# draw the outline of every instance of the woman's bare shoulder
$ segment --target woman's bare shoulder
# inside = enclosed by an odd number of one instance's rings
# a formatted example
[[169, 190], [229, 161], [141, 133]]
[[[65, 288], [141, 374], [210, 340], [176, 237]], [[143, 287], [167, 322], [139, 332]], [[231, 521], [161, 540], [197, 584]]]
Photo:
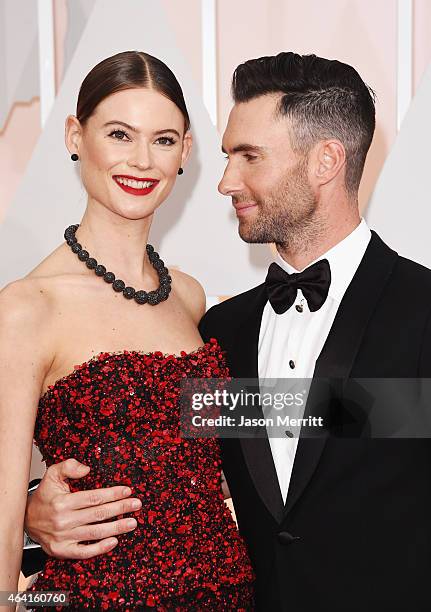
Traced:
[[206, 297], [204, 289], [197, 279], [179, 270], [169, 270], [172, 277], [173, 285], [179, 296], [190, 312], [197, 325], [205, 313], [206, 309]]
[[51, 293], [39, 277], [25, 277], [10, 283], [0, 290], [0, 316], [3, 321], [6, 320], [10, 323], [14, 321], [24, 323], [26, 327], [33, 322], [40, 323], [44, 317], [49, 317], [49, 311], [51, 307]]
[[69, 276], [63, 273], [65, 267], [63, 261], [65, 249], [61, 246], [50, 254], [31, 271], [25, 276], [6, 285], [0, 292], [0, 312], [3, 317], [14, 318], [23, 317], [30, 324], [35, 322], [41, 323], [43, 319], [49, 319], [52, 310], [60, 292], [59, 290]]
[[52, 363], [55, 347], [55, 335], [52, 328], [53, 315], [55, 311], [55, 302], [53, 294], [39, 278], [26, 277], [7, 284], [0, 292], [0, 363], [12, 357], [17, 364], [26, 362], [27, 356], [31, 355], [34, 363], [31, 367], [36, 370], [41, 379]]

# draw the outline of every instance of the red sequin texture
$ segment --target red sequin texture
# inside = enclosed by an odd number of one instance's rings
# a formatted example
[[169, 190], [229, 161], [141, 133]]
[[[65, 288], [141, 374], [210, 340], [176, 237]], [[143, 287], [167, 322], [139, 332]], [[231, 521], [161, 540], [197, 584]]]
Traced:
[[139, 523], [135, 530], [118, 536], [118, 544], [111, 552], [86, 560], [60, 560], [50, 557], [30, 590], [70, 590], [70, 605], [56, 610], [92, 609], [101, 610], [252, 610], [252, 585], [254, 577], [245, 546], [221, 492], [221, 464], [219, 442], [214, 438], [192, 439], [180, 438], [179, 407], [180, 382], [183, 377], [216, 378], [229, 376], [218, 342], [213, 339], [195, 352], [175, 355], [126, 351], [98, 355], [55, 383], [40, 400], [35, 430], [35, 440], [48, 466], [73, 456], [91, 468], [87, 477], [69, 481], [70, 490], [75, 491], [123, 484], [131, 487], [132, 495], [141, 499], [143, 509], [133, 514]]

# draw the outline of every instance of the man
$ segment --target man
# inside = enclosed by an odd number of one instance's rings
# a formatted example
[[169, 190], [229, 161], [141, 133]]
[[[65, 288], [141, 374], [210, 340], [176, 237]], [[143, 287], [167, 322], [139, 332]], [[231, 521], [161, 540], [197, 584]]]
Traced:
[[[276, 260], [263, 284], [210, 309], [199, 326], [204, 339], [215, 337], [226, 350], [232, 376], [239, 378], [415, 378], [431, 376], [431, 271], [399, 256], [360, 220], [357, 195], [366, 155], [373, 136], [375, 121], [373, 95], [354, 69], [344, 63], [283, 52], [277, 56], [248, 61], [235, 70], [232, 89], [234, 102], [222, 143], [229, 160], [219, 190], [231, 197], [238, 216], [240, 236], [248, 242], [276, 243]], [[324, 436], [310, 437], [222, 439], [224, 471], [233, 499], [240, 530], [245, 539], [256, 571], [256, 603], [261, 611], [423, 611], [431, 609], [431, 599], [426, 586], [431, 567], [431, 446], [426, 439], [374, 439], [361, 436], [343, 437], [329, 417]], [[67, 556], [62, 542], [68, 539], [74, 547], [71, 527], [53, 528], [47, 511], [52, 499], [52, 479], [62, 488], [63, 476], [76, 477], [78, 468], [71, 462], [50, 472], [27, 513], [27, 528], [40, 540], [44, 539], [41, 517], [45, 517], [45, 533], [55, 533], [59, 553]], [[92, 502], [105, 503], [105, 517], [128, 511], [127, 500], [112, 501], [102, 495]], [[343, 419], [346, 410], [333, 402], [325, 413]], [[91, 548], [103, 553], [104, 539]]]

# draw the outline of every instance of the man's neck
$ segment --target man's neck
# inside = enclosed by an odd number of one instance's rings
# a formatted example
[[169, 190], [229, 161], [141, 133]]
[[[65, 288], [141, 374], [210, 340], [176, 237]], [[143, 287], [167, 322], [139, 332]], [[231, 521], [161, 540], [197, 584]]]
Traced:
[[317, 241], [301, 245], [295, 245], [294, 248], [289, 248], [289, 245], [278, 246], [277, 249], [281, 257], [291, 266], [296, 270], [301, 271], [314, 261], [319, 258], [343, 240], [357, 228], [361, 221], [361, 219], [358, 212], [357, 216], [350, 216], [343, 220], [338, 219], [333, 225], [329, 224], [325, 227], [325, 230]]

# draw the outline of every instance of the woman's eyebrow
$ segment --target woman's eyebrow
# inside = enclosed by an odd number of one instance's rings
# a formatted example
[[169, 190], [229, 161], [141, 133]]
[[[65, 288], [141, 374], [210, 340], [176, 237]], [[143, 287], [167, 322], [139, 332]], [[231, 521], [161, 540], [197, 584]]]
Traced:
[[[134, 127], [127, 123], [122, 121], [113, 120], [108, 122], [107, 122], [102, 126], [105, 127], [112, 125], [120, 125], [127, 128], [128, 129], [133, 132], [137, 133], [139, 130], [135, 127]], [[153, 135], [159, 135], [167, 133], [173, 133], [177, 135], [180, 139], [180, 135], [179, 133], [176, 129], [170, 128], [168, 129], [159, 130], [154, 132], [153, 131]]]
[[153, 133], [155, 135], [159, 135], [167, 133], [173, 133], [180, 137], [180, 136], [179, 132], [175, 129], [170, 128], [172, 129], [167, 129], [159, 130]]
[[113, 120], [108, 122], [107, 122], [102, 126], [105, 127], [112, 125], [121, 125], [124, 127], [125, 127], [134, 132], [138, 132], [138, 129], [122, 121]]

